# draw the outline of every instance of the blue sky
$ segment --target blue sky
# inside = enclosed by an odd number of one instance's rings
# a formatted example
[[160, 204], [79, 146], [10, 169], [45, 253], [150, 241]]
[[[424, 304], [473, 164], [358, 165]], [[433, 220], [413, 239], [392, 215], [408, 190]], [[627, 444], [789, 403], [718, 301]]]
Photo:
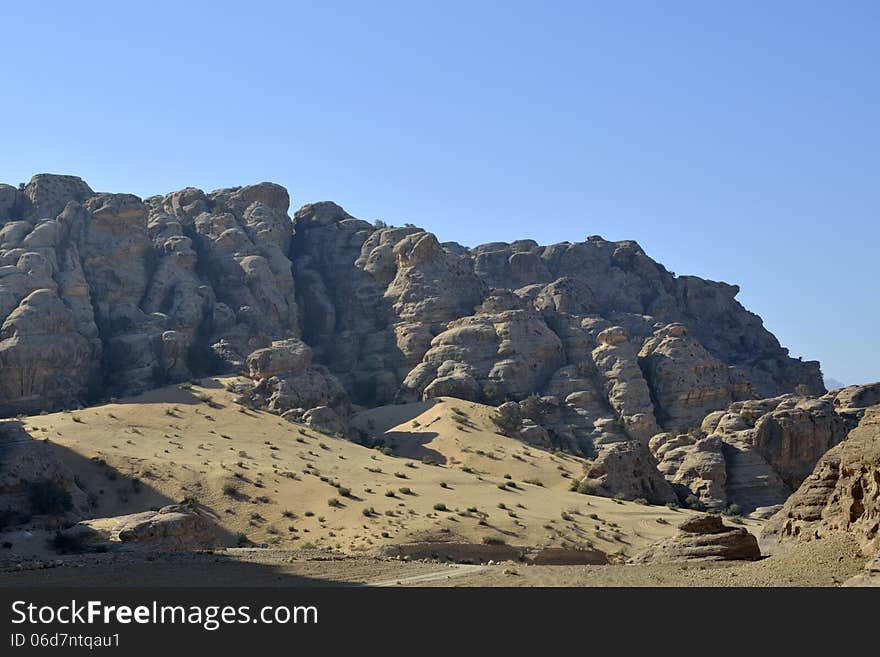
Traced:
[[608, 239], [635, 239], [670, 270], [740, 284], [740, 298], [795, 355], [822, 360], [825, 373], [850, 384], [880, 379], [878, 277], [880, 254], [880, 2], [784, 2], [663, 2], [262, 2], [22, 3], [3, 6], [0, 89], [0, 182], [17, 183], [43, 171], [80, 174], [96, 189], [150, 195], [193, 185], [207, 189], [272, 180], [288, 186], [295, 205], [332, 198], [363, 219], [422, 225], [446, 239], [468, 244], [528, 237], [547, 243], [599, 234]]

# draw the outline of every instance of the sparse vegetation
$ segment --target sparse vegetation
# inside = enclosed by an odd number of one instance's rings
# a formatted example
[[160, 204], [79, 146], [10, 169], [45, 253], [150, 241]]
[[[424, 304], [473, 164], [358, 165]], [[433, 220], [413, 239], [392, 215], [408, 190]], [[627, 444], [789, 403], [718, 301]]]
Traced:
[[518, 405], [514, 404], [505, 404], [498, 407], [492, 418], [493, 423], [497, 426], [502, 434], [509, 436], [513, 435], [521, 429], [523, 417]]
[[586, 495], [595, 495], [595, 488], [593, 484], [586, 478], [581, 480], [573, 483], [573, 490], [578, 493]]
[[53, 536], [48, 542], [48, 547], [56, 553], [65, 554], [75, 554], [84, 552], [86, 549], [81, 539], [77, 536], [73, 534], [65, 533], [58, 531]]
[[689, 495], [685, 500], [685, 504], [687, 508], [694, 510], [700, 511], [704, 511], [706, 508], [705, 504], [695, 495]]
[[73, 507], [72, 497], [69, 491], [51, 479], [44, 479], [33, 483], [28, 486], [28, 497], [32, 513], [40, 515], [55, 515], [70, 511]]

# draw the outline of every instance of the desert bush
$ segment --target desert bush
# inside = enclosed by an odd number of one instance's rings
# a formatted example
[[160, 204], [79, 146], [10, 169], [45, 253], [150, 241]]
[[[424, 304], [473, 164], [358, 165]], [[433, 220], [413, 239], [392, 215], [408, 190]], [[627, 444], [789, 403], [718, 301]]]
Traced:
[[75, 554], [84, 552], [86, 549], [80, 537], [73, 535], [63, 533], [59, 531], [55, 533], [53, 537], [48, 542], [48, 547], [57, 553], [64, 554]]
[[685, 504], [689, 509], [701, 511], [705, 510], [705, 505], [697, 496], [693, 495], [689, 495], [685, 500]]
[[575, 492], [582, 494], [589, 495], [593, 495], [595, 492], [595, 487], [589, 480], [585, 478], [576, 483], [574, 487]]
[[482, 543], [486, 545], [505, 545], [506, 541], [503, 538], [491, 536], [486, 536], [482, 538]]
[[541, 424], [552, 411], [553, 407], [551, 403], [536, 394], [532, 394], [522, 401], [519, 405], [523, 417], [531, 419], [537, 424]]
[[66, 489], [50, 479], [45, 479], [29, 484], [28, 489], [28, 497], [33, 514], [60, 514], [71, 510], [73, 506], [71, 494]]
[[507, 435], [514, 435], [522, 426], [522, 414], [516, 404], [504, 404], [496, 409], [492, 417], [492, 421], [499, 429], [502, 434]]
[[433, 505], [433, 509], [437, 511], [448, 511], [448, 510], [447, 506], [443, 503], [436, 503]]

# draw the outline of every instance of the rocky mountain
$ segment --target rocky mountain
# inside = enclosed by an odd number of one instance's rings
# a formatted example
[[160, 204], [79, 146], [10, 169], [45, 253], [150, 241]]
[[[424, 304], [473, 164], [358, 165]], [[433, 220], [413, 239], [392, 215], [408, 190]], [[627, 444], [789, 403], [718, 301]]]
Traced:
[[[128, 194], [96, 193], [78, 177], [40, 174], [25, 185], [0, 187], [0, 416], [70, 407], [208, 374], [244, 370], [255, 383], [242, 394], [275, 412], [344, 434], [352, 406], [374, 406], [447, 395], [490, 404], [518, 403], [523, 438], [596, 458], [588, 479], [598, 490], [672, 501], [681, 485], [713, 505], [726, 504], [731, 493], [718, 494], [718, 463], [734, 458], [726, 452], [739, 439], [715, 440], [712, 436], [749, 434], [750, 452], [781, 464], [777, 475], [785, 488], [795, 487], [843, 430], [821, 402], [794, 401], [825, 393], [818, 363], [791, 358], [758, 317], [737, 303], [738, 286], [674, 274], [647, 256], [635, 241], [610, 242], [598, 237], [544, 246], [531, 240], [466, 247], [444, 242], [416, 226], [388, 227], [358, 220], [330, 201], [302, 206], [290, 219], [288, 191], [272, 183], [206, 192], [192, 188], [143, 200]], [[777, 454], [806, 415], [827, 417], [824, 436], [807, 455]]]

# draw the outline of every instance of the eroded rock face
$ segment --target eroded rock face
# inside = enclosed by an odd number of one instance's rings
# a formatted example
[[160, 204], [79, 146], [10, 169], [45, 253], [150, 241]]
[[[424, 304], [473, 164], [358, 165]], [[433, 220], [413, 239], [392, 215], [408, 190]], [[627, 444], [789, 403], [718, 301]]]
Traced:
[[832, 395], [816, 398], [787, 395], [779, 397], [733, 403], [726, 410], [707, 414], [699, 429], [685, 434], [662, 433], [651, 438], [650, 447], [666, 479], [675, 486], [682, 500], [692, 495], [708, 508], [720, 509], [735, 503], [745, 512], [781, 504], [801, 484], [824, 453], [842, 441], [855, 425], [852, 409], [841, 412]]
[[508, 399], [522, 399], [537, 390], [542, 389], [554, 371], [564, 363], [563, 347], [559, 338], [536, 311], [522, 307], [519, 300], [506, 305], [491, 296], [477, 314], [450, 322], [445, 330], [433, 339], [420, 364], [409, 373], [402, 386], [413, 395], [428, 398], [443, 395], [451, 395], [474, 401], [501, 403]]
[[597, 457], [586, 473], [586, 478], [595, 493], [609, 496], [620, 495], [627, 499], [633, 500], [641, 498], [655, 504], [675, 502], [677, 498], [670, 485], [658, 471], [654, 459], [646, 446], [637, 441], [621, 441], [602, 445], [599, 449]]
[[77, 391], [87, 388], [93, 367], [93, 346], [76, 328], [72, 313], [52, 289], [42, 288], [29, 293], [7, 317], [0, 328], [0, 401], [9, 413], [36, 413], [47, 407], [71, 405], [78, 399]]
[[790, 542], [817, 540], [836, 532], [846, 532], [858, 539], [866, 550], [875, 551], [880, 547], [880, 405], [867, 407], [857, 427], [851, 431], [847, 438], [820, 458], [813, 471], [766, 525], [761, 541], [782, 546]]
[[121, 516], [84, 520], [62, 532], [86, 544], [104, 543], [109, 547], [119, 546], [169, 551], [206, 549], [217, 546], [219, 542], [215, 525], [198, 512], [183, 505], [170, 505], [155, 511], [149, 511]]
[[106, 396], [135, 393], [158, 385], [240, 365], [254, 349], [268, 345], [271, 341], [300, 335], [289, 251], [292, 237], [286, 190], [268, 183], [206, 194], [193, 188], [144, 201], [131, 195], [96, 193], [77, 177], [40, 174], [21, 190], [5, 187], [0, 194], [0, 309], [5, 333], [0, 350], [4, 387], [0, 392], [0, 414], [51, 410]]
[[[596, 458], [603, 490], [666, 498], [665, 484], [653, 466], [647, 442], [657, 433], [694, 431], [703, 415], [750, 396], [771, 397], [793, 391], [824, 393], [817, 363], [793, 360], [755, 316], [736, 303], [737, 287], [673, 274], [649, 258], [635, 241], [610, 242], [594, 235], [583, 242], [542, 246], [531, 240], [466, 247], [443, 242], [417, 226], [389, 227], [361, 222], [330, 201], [305, 205], [290, 220], [288, 191], [271, 182], [210, 192], [192, 188], [142, 200], [130, 195], [98, 193], [77, 177], [40, 174], [24, 187], [0, 186], [0, 415], [47, 410], [134, 392], [199, 375], [246, 370], [254, 382], [249, 399], [283, 415], [328, 406], [344, 423], [350, 401], [367, 406], [446, 395], [498, 404], [540, 397], [543, 410], [524, 429], [532, 440]], [[809, 470], [816, 452], [838, 438], [830, 415], [826, 439], [806, 448], [798, 438], [814, 410], [791, 410], [756, 428], [745, 454], [778, 464], [779, 481], [791, 486]], [[663, 471], [678, 484], [712, 492], [720, 486], [704, 451], [699, 459], [682, 457]], [[624, 483], [625, 469], [638, 464], [637, 487]], [[738, 478], [727, 467], [727, 497]], [[736, 440], [723, 440], [723, 450], [731, 449], [740, 449]]]
[[649, 446], [658, 463], [658, 468], [669, 483], [679, 490], [678, 499], [683, 502], [693, 495], [707, 508], [722, 509], [728, 505], [726, 491], [727, 473], [720, 435], [711, 435], [703, 438], [698, 435], [662, 433], [654, 436], [651, 440]]
[[762, 556], [756, 538], [744, 528], [725, 525], [719, 515], [704, 515], [688, 519], [680, 525], [678, 535], [659, 542], [640, 552], [632, 559], [633, 563], [667, 563], [696, 561], [756, 560]]
[[639, 353], [639, 364], [642, 369], [660, 413], [660, 423], [668, 430], [675, 431], [698, 426], [708, 412], [724, 408], [735, 400], [753, 398], [751, 386], [744, 378], [736, 380], [740, 372], [726, 365], [709, 353], [699, 342], [689, 335], [688, 329], [683, 324], [675, 323], [661, 328], [645, 341]]

